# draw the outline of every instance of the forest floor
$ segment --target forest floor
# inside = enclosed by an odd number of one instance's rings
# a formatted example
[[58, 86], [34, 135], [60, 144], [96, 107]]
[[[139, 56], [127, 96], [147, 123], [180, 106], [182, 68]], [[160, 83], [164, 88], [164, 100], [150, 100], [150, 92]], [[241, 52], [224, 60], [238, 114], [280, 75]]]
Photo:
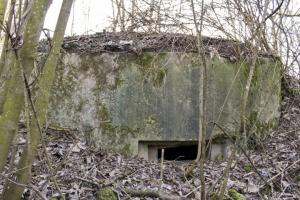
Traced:
[[[164, 161], [162, 170], [161, 163], [149, 162], [139, 158], [129, 158], [118, 154], [114, 154], [91, 148], [76, 138], [76, 134], [68, 130], [60, 130], [48, 129], [46, 133], [47, 148], [46, 149], [54, 169], [54, 176], [57, 181], [61, 191], [66, 195], [66, 199], [74, 200], [79, 199], [97, 199], [100, 190], [108, 195], [111, 190], [116, 195], [116, 199], [200, 199], [200, 184], [199, 171], [196, 167], [191, 177], [185, 177], [185, 169], [189, 166], [189, 162], [173, 161]], [[280, 119], [279, 127], [275, 130], [260, 144], [254, 149], [246, 151], [246, 154], [241, 153], [237, 156], [231, 168], [227, 187], [231, 192], [225, 194], [227, 199], [235, 199], [234, 192], [242, 194], [246, 199], [300, 199], [300, 95], [284, 94], [282, 105], [282, 113]], [[53, 184], [53, 178], [50, 174], [40, 146], [39, 155], [34, 164], [32, 185], [39, 190], [39, 194], [28, 187], [23, 195], [23, 199], [60, 199], [52, 197], [60, 196]], [[205, 174], [207, 185], [206, 191], [211, 195], [219, 190], [223, 178], [223, 174], [227, 161], [207, 161], [205, 167]], [[25, 144], [24, 139], [19, 138], [19, 148]], [[0, 193], [3, 187], [0, 180]]]

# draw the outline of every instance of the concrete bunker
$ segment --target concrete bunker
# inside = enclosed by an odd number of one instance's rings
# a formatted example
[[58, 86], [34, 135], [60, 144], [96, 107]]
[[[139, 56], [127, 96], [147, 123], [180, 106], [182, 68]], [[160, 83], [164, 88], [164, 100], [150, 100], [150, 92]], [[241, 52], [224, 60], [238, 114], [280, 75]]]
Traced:
[[[192, 36], [173, 34], [158, 34], [148, 35], [136, 33], [127, 34], [117, 33], [101, 33], [90, 36], [81, 36], [66, 38], [63, 45], [64, 51], [61, 61], [57, 67], [56, 76], [52, 91], [52, 96], [48, 112], [49, 123], [53, 126], [77, 128], [87, 140], [91, 141], [99, 147], [130, 155], [139, 155], [150, 160], [159, 159], [159, 152], [161, 148], [174, 149], [180, 150], [181, 146], [191, 148], [190, 153], [192, 155], [192, 146], [196, 144], [198, 132], [199, 110], [199, 97], [201, 61], [197, 52], [196, 39]], [[234, 134], [239, 131], [239, 114], [241, 97], [243, 93], [244, 84], [248, 76], [250, 59], [245, 45], [232, 41], [209, 38], [205, 38], [204, 43], [209, 66], [208, 73], [208, 110], [207, 117], [209, 122], [216, 122], [230, 133]], [[255, 72], [248, 102], [247, 119], [249, 123], [249, 131], [262, 135], [266, 133], [276, 125], [279, 116], [280, 98], [280, 63], [274, 58], [267, 55], [260, 54]], [[211, 125], [207, 129], [208, 139], [212, 138], [212, 144], [208, 154], [213, 158], [220, 156], [226, 156], [228, 143], [219, 129]]]

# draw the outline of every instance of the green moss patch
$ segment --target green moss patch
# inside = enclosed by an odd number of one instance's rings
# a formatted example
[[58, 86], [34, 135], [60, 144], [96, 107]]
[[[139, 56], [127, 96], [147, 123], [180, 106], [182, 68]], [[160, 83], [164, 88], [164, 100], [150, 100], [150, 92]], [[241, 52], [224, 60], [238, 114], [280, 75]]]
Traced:
[[104, 188], [100, 189], [97, 193], [97, 200], [117, 200], [117, 198], [114, 192], [109, 188]]
[[234, 200], [246, 200], [246, 197], [242, 194], [237, 191], [238, 190], [233, 189], [229, 189], [228, 192], [229, 196]]

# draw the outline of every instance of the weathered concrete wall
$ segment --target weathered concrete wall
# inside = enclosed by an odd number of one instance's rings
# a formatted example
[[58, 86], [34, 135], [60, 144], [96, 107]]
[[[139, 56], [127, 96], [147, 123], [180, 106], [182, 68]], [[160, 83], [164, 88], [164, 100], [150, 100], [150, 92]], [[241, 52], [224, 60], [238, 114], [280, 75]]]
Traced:
[[[125, 53], [109, 53], [82, 55], [74, 53], [65, 54], [57, 70], [57, 76], [53, 88], [53, 93], [49, 110], [49, 121], [51, 125], [77, 128], [94, 141], [99, 146], [129, 154], [136, 154], [139, 140], [151, 141], [160, 140], [180, 141], [197, 139], [198, 128], [199, 82], [201, 63], [197, 55], [192, 53], [149, 53], [145, 52], [140, 55]], [[240, 101], [243, 91], [244, 84], [248, 75], [248, 67], [247, 60], [234, 63], [216, 57], [209, 59], [208, 121], [214, 121], [224, 127], [228, 132], [235, 133], [239, 131], [240, 111]], [[251, 130], [261, 134], [276, 124], [276, 119], [279, 115], [280, 95], [280, 73], [279, 66], [274, 60], [261, 58], [256, 69], [248, 107], [249, 124], [251, 124]], [[220, 134], [220, 130], [210, 127], [207, 134], [215, 136]]]

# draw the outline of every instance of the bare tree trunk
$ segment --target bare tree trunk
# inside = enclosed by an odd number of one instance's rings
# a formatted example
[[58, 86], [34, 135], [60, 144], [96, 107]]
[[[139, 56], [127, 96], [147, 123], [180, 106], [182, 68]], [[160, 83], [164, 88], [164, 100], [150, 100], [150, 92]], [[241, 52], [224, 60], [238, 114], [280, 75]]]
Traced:
[[8, 0], [0, 0], [0, 20], [1, 24], [4, 24], [5, 14]]
[[[1, 36], [4, 35], [4, 39], [3, 44], [1, 51], [0, 66], [0, 76], [2, 73], [2, 71], [5, 64], [5, 59], [7, 54], [8, 44], [8, 33], [7, 35], [4, 31], [3, 34], [1, 32]], [[0, 20], [2, 20], [1, 23], [2, 26], [5, 26], [7, 31], [11, 31], [11, 26], [13, 15], [13, 8], [12, 8], [15, 4], [15, 0], [12, 0], [10, 6], [11, 4], [11, 6], [8, 18], [6, 23], [4, 22], [4, 18]], [[0, 12], [0, 16], [1, 18], [1, 14]]]
[[236, 150], [237, 147], [236, 147], [234, 143], [233, 149], [229, 158], [227, 162], [227, 165], [224, 171], [224, 176], [222, 184], [220, 189], [219, 198], [221, 200], [223, 200], [227, 185], [229, 177], [230, 169], [233, 162], [235, 158]]
[[[135, 27], [135, 18], [136, 4], [136, 0], [130, 0], [132, 1], [131, 4], [132, 2], [131, 15], [131, 26], [132, 28]], [[134, 29], [130, 30], [133, 31], [134, 31]]]
[[7, 82], [7, 93], [5, 102], [3, 108], [3, 112], [0, 118], [0, 174], [4, 169], [9, 151], [9, 148], [17, 128], [17, 125], [22, 108], [24, 104], [24, 100], [23, 73], [29, 75], [34, 65], [36, 55], [36, 51], [47, 8], [49, 4], [49, 0], [34, 0], [29, 18], [24, 31], [24, 42], [22, 47], [20, 50], [20, 59], [22, 66], [19, 62], [15, 62], [11, 67], [12, 72], [11, 75], [12, 78]]
[[114, 0], [111, 0], [112, 12], [112, 32], [115, 32], [116, 31], [117, 21], [118, 19], [115, 13]]
[[204, 0], [201, 1], [201, 9], [200, 24], [198, 27], [198, 23], [196, 17], [194, 2], [195, 1], [191, 0], [191, 4], [193, 15], [194, 22], [196, 31], [197, 31], [197, 44], [202, 63], [202, 68], [203, 68], [200, 72], [200, 79], [199, 102], [199, 122], [198, 145], [198, 149], [196, 161], [197, 163], [199, 162], [200, 173], [201, 185], [201, 199], [204, 200], [206, 199], [205, 184], [205, 173], [204, 166], [205, 162], [206, 144], [206, 130], [207, 126], [206, 119], [206, 113], [207, 91], [207, 63], [203, 46], [202, 33], [203, 26], [204, 4]]
[[121, 0], [114, 0], [116, 1], [117, 11], [113, 24], [113, 32], [114, 32], [117, 30], [118, 24], [121, 28], [120, 22], [121, 24], [122, 7]]
[[[30, 174], [31, 170], [31, 166], [34, 160], [37, 151], [37, 147], [40, 142], [41, 138], [40, 131], [37, 123], [44, 125], [46, 121], [46, 119], [48, 104], [52, 84], [55, 76], [55, 72], [58, 60], [60, 56], [61, 45], [63, 41], [65, 31], [69, 17], [71, 8], [74, 0], [64, 0], [61, 9], [56, 26], [52, 42], [52, 47], [43, 68], [43, 72], [40, 79], [38, 97], [35, 106], [37, 112], [38, 120], [36, 124], [34, 119], [30, 124], [28, 136], [28, 148], [25, 149], [23, 153], [19, 164], [18, 169], [23, 169], [27, 167], [25, 170], [19, 170], [17, 177], [17, 182], [25, 185], [29, 183], [31, 178]], [[4, 192], [4, 199], [19, 199], [25, 187], [11, 183], [10, 188]]]
[[123, 33], [125, 30], [125, 5], [124, 0], [120, 0], [120, 28]]
[[247, 125], [246, 113], [247, 103], [251, 85], [253, 76], [255, 71], [255, 68], [257, 60], [257, 53], [254, 49], [253, 58], [251, 58], [251, 63], [248, 78], [246, 82], [245, 88], [244, 91], [242, 98], [241, 105], [241, 115], [240, 113], [241, 118], [241, 122], [240, 129], [241, 127], [240, 133], [242, 134], [243, 138], [243, 140], [242, 140], [245, 146], [247, 143], [247, 136], [246, 123]]
[[148, 30], [149, 32], [153, 32], [153, 27], [152, 20], [155, 7], [156, 0], [155, 2], [155, 0], [151, 0], [151, 2], [149, 6], [149, 19], [150, 21], [148, 26]]
[[156, 10], [157, 14], [157, 18], [154, 29], [156, 31], [154, 32], [160, 33], [161, 31], [161, 24], [160, 26], [161, 20], [161, 6], [162, 0], [159, 0], [159, 2], [157, 8], [157, 12]]
[[[9, 40], [9, 36], [10, 35], [6, 34], [4, 36], [4, 40], [1, 52], [0, 63], [0, 115], [2, 114], [4, 102], [5, 102], [6, 92], [6, 81], [9, 77], [9, 66], [11, 66], [14, 62], [15, 64], [15, 55], [14, 55], [12, 50], [10, 47], [11, 45]], [[9, 14], [6, 25], [6, 31], [11, 31], [11, 26], [14, 13], [13, 14], [14, 10], [13, 6], [15, 5], [15, 0], [11, 0], [11, 6]]]

